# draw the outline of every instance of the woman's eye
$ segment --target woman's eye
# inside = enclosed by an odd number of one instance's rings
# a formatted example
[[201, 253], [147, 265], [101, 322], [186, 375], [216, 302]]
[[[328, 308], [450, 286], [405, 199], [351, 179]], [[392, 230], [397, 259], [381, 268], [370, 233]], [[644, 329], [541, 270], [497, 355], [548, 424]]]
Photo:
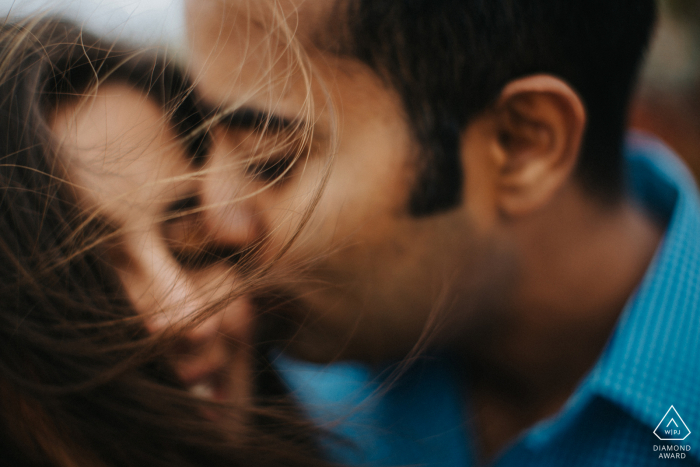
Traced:
[[175, 202], [171, 205], [161, 226], [161, 233], [171, 253], [178, 263], [188, 269], [204, 269], [221, 263], [236, 264], [241, 256], [240, 251], [215, 245], [210, 240], [202, 223], [199, 208], [200, 204], [196, 195]]
[[198, 246], [200, 247], [187, 247], [173, 250], [173, 254], [176, 260], [180, 264], [185, 268], [193, 270], [200, 269], [205, 269], [209, 267], [224, 263], [230, 266], [238, 263], [241, 257], [240, 253], [231, 249], [206, 247]]
[[166, 210], [161, 226], [161, 234], [173, 256], [182, 265], [189, 268], [196, 267], [203, 261], [199, 259], [205, 240], [202, 230], [198, 208], [201, 204], [196, 196], [188, 196], [173, 202]]
[[201, 232], [201, 228], [198, 224], [199, 218], [194, 214], [185, 214], [169, 220], [163, 223], [162, 228], [162, 234], [171, 253], [177, 262], [184, 267], [188, 269], [199, 269], [208, 267], [221, 261], [218, 256], [210, 254], [206, 244], [205, 238]]
[[125, 245], [121, 243], [115, 243], [107, 246], [104, 253], [107, 262], [119, 270], [125, 270], [129, 269], [132, 263], [132, 257], [128, 253]]

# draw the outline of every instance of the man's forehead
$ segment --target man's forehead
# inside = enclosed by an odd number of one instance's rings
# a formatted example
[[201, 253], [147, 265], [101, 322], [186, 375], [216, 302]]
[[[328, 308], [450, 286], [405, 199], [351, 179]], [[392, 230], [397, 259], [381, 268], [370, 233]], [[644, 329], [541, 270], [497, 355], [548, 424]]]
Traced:
[[287, 16], [298, 22], [297, 29], [303, 43], [311, 43], [324, 49], [334, 45], [343, 34], [339, 34], [343, 29], [345, 18], [342, 7], [348, 2], [344, 0], [284, 0], [287, 4], [282, 6]]
[[[314, 109], [317, 136], [325, 134], [317, 124], [324, 121], [327, 95], [324, 89], [310, 88], [308, 61], [303, 58], [313, 54], [320, 32], [327, 28], [327, 18], [335, 7], [334, 1], [325, 0], [280, 0], [276, 1], [244, 0], [186, 0], [188, 28], [191, 44], [190, 63], [194, 72], [199, 98], [210, 107], [226, 114], [230, 110], [247, 108], [296, 123], [310, 120], [305, 111]], [[329, 66], [329, 61], [338, 62], [327, 56], [320, 63]], [[320, 86], [318, 80], [311, 80], [314, 86]], [[301, 46], [299, 54], [292, 49]], [[310, 93], [316, 96], [310, 100]]]
[[274, 1], [246, 0], [186, 0], [188, 28], [191, 34], [196, 28], [198, 34], [206, 33], [216, 35], [220, 41], [231, 33], [232, 29], [242, 29], [249, 33], [254, 29], [269, 30], [269, 28], [278, 26], [281, 21], [285, 21], [297, 40], [306, 45], [312, 44], [325, 50], [336, 45], [342, 35], [341, 31], [345, 22], [344, 6], [348, 0], [280, 0]]

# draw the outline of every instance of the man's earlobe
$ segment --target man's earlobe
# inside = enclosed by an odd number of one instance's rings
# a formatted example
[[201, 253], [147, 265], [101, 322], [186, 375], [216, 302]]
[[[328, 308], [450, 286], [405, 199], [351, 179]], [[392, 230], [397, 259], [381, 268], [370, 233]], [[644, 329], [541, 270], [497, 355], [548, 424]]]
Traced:
[[537, 75], [519, 79], [508, 84], [501, 93], [494, 112], [496, 128], [495, 157], [499, 168], [496, 185], [498, 209], [506, 216], [520, 216], [535, 210], [546, 204], [559, 189], [570, 180], [578, 159], [586, 123], [586, 113], [581, 99], [573, 89], [563, 81], [550, 75]]

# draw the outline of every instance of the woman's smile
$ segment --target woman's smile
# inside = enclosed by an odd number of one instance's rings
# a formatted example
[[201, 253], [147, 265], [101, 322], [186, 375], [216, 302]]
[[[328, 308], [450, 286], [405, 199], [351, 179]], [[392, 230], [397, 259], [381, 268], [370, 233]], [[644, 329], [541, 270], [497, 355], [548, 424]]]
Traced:
[[201, 398], [243, 406], [251, 402], [251, 385], [253, 308], [248, 297], [232, 297], [239, 285], [239, 276], [232, 272], [231, 263], [211, 253], [196, 208], [196, 162], [158, 104], [140, 92], [125, 85], [106, 83], [78, 106], [67, 104], [60, 108], [51, 124], [67, 155], [68, 170], [76, 185], [80, 201], [114, 228], [114, 233], [109, 240], [110, 261], [115, 265], [127, 294], [152, 334], [175, 335], [177, 340], [171, 360], [176, 373], [193, 394]]

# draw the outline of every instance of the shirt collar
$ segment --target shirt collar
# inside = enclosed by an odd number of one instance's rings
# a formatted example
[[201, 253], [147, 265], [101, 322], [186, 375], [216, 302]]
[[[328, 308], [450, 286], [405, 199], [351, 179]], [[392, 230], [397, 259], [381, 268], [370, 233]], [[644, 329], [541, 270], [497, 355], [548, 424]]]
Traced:
[[643, 423], [654, 429], [672, 404], [692, 431], [700, 431], [700, 405], [698, 397], [700, 390], [700, 200], [694, 180], [682, 163], [664, 146], [652, 138], [634, 134], [628, 141], [626, 156], [626, 167], [630, 189], [646, 207], [668, 219], [666, 233], [642, 281], [623, 311], [613, 334], [602, 356], [581, 388], [612, 401]]
[[666, 221], [666, 232], [643, 279], [623, 310], [613, 333], [601, 357], [559, 413], [554, 417], [541, 422], [526, 433], [523, 441], [533, 449], [543, 446], [576, 421], [594, 397], [604, 397], [650, 428], [650, 436], [671, 405], [675, 407], [691, 431], [700, 431], [700, 406], [697, 395], [700, 390], [700, 201], [694, 180], [683, 164], [659, 140], [634, 133], [627, 140], [625, 155], [627, 182], [630, 191], [646, 208]]

